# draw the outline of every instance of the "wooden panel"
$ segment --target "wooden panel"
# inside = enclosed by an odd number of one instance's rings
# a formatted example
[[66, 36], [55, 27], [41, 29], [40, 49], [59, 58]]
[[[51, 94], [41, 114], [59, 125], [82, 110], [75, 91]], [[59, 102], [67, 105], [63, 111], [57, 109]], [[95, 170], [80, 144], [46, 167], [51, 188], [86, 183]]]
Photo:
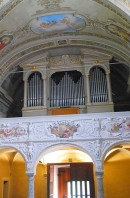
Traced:
[[67, 182], [69, 181], [70, 177], [70, 169], [68, 168], [59, 168], [58, 171], [58, 198], [66, 198], [67, 196]]
[[71, 171], [70, 172], [70, 180], [75, 181], [87, 181], [87, 180], [91, 181], [93, 178], [93, 165], [90, 161], [90, 163], [74, 163], [70, 164]]
[[73, 114], [79, 114], [80, 113], [79, 108], [53, 108], [55, 109], [51, 109], [51, 115], [60, 115]]

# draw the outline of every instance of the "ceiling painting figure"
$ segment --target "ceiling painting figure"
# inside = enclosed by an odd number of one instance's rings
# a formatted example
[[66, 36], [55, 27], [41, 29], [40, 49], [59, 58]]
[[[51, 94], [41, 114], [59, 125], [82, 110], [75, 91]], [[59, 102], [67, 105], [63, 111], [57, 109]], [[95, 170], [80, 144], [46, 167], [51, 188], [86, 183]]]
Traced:
[[130, 32], [129, 32], [123, 28], [118, 26], [119, 25], [114, 24], [110, 24], [105, 27], [109, 30], [109, 32], [114, 34], [128, 41], [129, 43], [130, 41]]
[[4, 36], [0, 37], [0, 50], [1, 50], [6, 46], [11, 43], [11, 42], [13, 38], [13, 36], [11, 35], [2, 35]]
[[77, 16], [72, 13], [62, 13], [60, 14], [54, 14], [42, 16], [37, 17], [37, 19], [34, 19], [31, 24], [31, 30], [36, 33], [50, 34], [66, 32], [76, 32], [76, 31], [81, 29], [85, 27], [85, 20], [81, 17]]

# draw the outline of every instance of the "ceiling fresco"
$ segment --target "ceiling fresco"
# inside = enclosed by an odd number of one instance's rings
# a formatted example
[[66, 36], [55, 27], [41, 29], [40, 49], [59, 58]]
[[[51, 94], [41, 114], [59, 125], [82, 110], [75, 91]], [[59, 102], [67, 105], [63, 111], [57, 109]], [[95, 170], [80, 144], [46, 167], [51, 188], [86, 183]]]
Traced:
[[[41, 64], [46, 53], [52, 62], [54, 67], [54, 63], [55, 57], [64, 57], [64, 61], [68, 61], [68, 57], [74, 56], [77, 57], [88, 56], [87, 63], [90, 56], [95, 56], [95, 51], [106, 54], [111, 57], [114, 57], [114, 64], [112, 61], [113, 81], [113, 85], [118, 81], [118, 86], [114, 88], [114, 92], [120, 92], [120, 97], [126, 97], [126, 91], [124, 86], [120, 91], [120, 87], [122, 86], [122, 82], [120, 83], [121, 76], [125, 81], [125, 87], [130, 73], [130, 0], [0, 0], [0, 87], [0, 92], [2, 96], [10, 98], [10, 101], [15, 101], [15, 97], [17, 100], [20, 98], [18, 105], [20, 110], [23, 100], [23, 95], [18, 93], [23, 89], [23, 74], [21, 69], [24, 64], [38, 63]], [[124, 64], [129, 66], [124, 72], [123, 68]], [[118, 77], [115, 77], [115, 73], [117, 76], [117, 72], [119, 73]], [[89, 49], [92, 53], [87, 53]], [[117, 66], [117, 62], [122, 64]], [[12, 105], [12, 111], [14, 111], [14, 107]], [[119, 96], [117, 93], [118, 98], [114, 100], [118, 100]]]
[[[0, 67], [2, 72], [8, 72], [8, 69], [11, 70], [11, 67], [15, 68], [17, 60], [21, 60], [21, 65], [25, 58], [29, 53], [30, 58], [24, 61], [31, 60], [31, 53], [33, 59], [35, 54], [39, 51], [47, 49], [57, 48], [62, 45], [63, 46], [77, 46], [75, 45], [81, 46], [88, 47], [88, 42], [90, 48], [100, 48], [100, 50], [106, 50], [106, 53], [110, 54], [115, 55], [122, 60], [127, 59], [127, 62], [129, 62], [130, 44], [130, 18], [126, 11], [125, 13], [121, 11], [118, 6], [113, 6], [114, 1], [116, 5], [120, 3], [123, 7], [129, 9], [129, 5], [130, 1], [117, 0], [113, 1], [114, 0], [82, 0], [82, 4], [80, 0], [30, 0], [0, 0], [1, 11], [0, 12]], [[64, 49], [62, 49], [62, 55], [64, 55]]]
[[48, 34], [63, 32], [76, 32], [76, 31], [81, 29], [85, 27], [85, 20], [82, 18], [78, 16], [76, 16], [72, 13], [61, 13], [59, 14], [54, 14], [42, 16], [37, 17], [37, 19], [33, 20], [31, 24], [31, 30], [36, 33], [46, 33], [44, 34], [50, 33]]

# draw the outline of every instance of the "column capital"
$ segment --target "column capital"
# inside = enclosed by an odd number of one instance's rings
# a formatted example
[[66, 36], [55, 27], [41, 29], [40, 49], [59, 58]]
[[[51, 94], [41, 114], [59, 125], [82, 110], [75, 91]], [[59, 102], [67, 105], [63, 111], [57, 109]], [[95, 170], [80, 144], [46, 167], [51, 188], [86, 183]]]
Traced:
[[94, 173], [96, 173], [96, 176], [103, 176], [104, 172], [104, 170], [98, 170]]
[[26, 175], [29, 177], [33, 177], [35, 175], [34, 172], [26, 172]]
[[85, 76], [89, 76], [90, 75], [89, 72], [85, 72]]
[[110, 71], [106, 71], [106, 75], [109, 75], [110, 73]]

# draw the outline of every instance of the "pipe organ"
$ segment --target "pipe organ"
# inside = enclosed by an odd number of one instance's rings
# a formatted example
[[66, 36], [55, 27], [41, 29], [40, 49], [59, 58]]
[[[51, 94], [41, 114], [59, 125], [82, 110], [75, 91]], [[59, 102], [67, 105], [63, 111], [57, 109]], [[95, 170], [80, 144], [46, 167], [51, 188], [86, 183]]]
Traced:
[[35, 72], [31, 74], [28, 79], [27, 88], [27, 106], [29, 107], [38, 106], [42, 106], [43, 104], [43, 81], [41, 75], [41, 73], [39, 72]]
[[[48, 61], [52, 58], [45, 54], [45, 62], [33, 64], [27, 64], [23, 66], [24, 70], [24, 76], [23, 74], [24, 82], [24, 106], [22, 110], [23, 116], [38, 115], [48, 115], [53, 114], [53, 110], [59, 112], [57, 108], [61, 108], [61, 112], [66, 109], [78, 109], [77, 113], [78, 112], [82, 113], [99, 112], [108, 112], [113, 111], [113, 105], [111, 93], [110, 78], [110, 73], [109, 64], [110, 56], [108, 56], [108, 60], [104, 65], [103, 63], [99, 64], [100, 61], [95, 61], [94, 65], [87, 62], [88, 58], [87, 60], [88, 52], [83, 59], [83, 63], [78, 61], [78, 63], [71, 60], [71, 55], [67, 55], [67, 62], [64, 61], [64, 56], [53, 58], [53, 61]], [[96, 59], [98, 55], [101, 61], [102, 55], [100, 52], [96, 57]], [[89, 61], [92, 54], [89, 54]], [[73, 70], [69, 69], [73, 67]]]
[[66, 72], [58, 72], [53, 75], [52, 76], [50, 79], [50, 106], [53, 107], [67, 107], [74, 106], [83, 105], [85, 104], [84, 87], [84, 81], [83, 77], [80, 72], [76, 71], [70, 71]]
[[108, 97], [107, 82], [105, 73], [103, 69], [97, 66], [93, 68], [90, 71], [90, 93], [91, 101], [92, 103], [101, 102], [106, 102], [108, 101]]

